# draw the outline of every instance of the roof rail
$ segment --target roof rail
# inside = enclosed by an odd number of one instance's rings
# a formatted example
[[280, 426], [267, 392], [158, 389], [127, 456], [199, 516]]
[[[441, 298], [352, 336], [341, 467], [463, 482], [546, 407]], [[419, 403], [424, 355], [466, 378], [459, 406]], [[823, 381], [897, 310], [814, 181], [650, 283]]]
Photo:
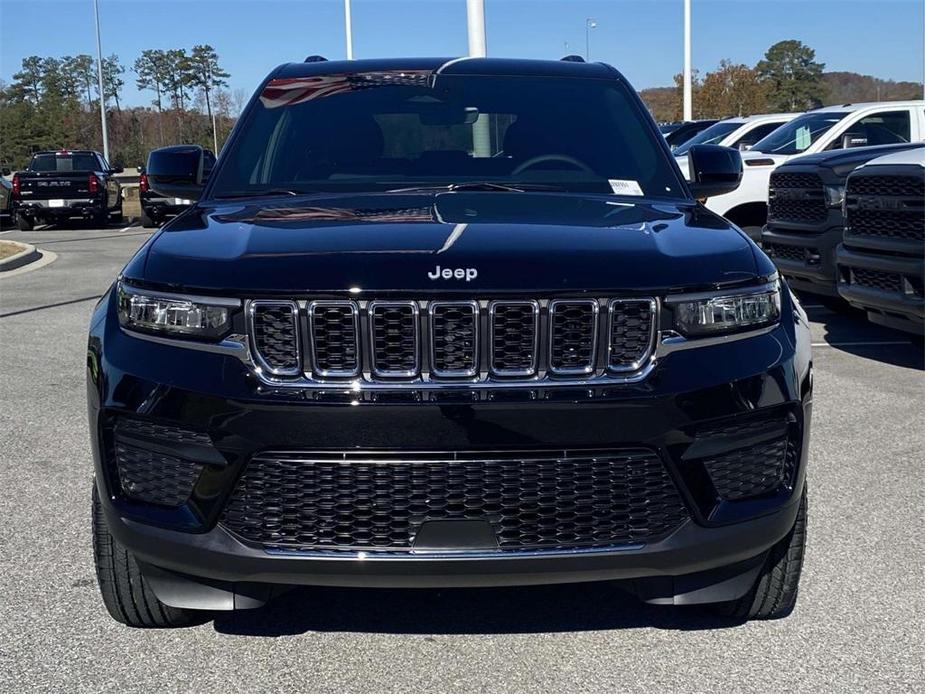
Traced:
[[586, 62], [582, 56], [574, 54], [570, 54], [565, 56], [560, 59], [561, 61], [582, 63]]
[[327, 58], [323, 56], [319, 55], [310, 55], [305, 58], [304, 62], [306, 63], [323, 62], [327, 62]]

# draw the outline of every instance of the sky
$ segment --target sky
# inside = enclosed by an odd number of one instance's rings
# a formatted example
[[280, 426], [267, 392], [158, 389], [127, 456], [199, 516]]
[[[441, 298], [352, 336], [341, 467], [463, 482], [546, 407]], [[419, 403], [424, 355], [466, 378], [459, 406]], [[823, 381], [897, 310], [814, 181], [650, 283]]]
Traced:
[[[187, 47], [204, 42], [216, 47], [222, 67], [231, 73], [230, 88], [249, 95], [273, 67], [318, 53], [332, 59], [345, 58], [343, 0], [100, 0], [103, 54], [117, 53], [126, 67], [124, 105], [149, 104], [152, 95], [136, 91], [130, 65], [143, 49]], [[852, 71], [888, 79], [922, 82], [925, 77], [925, 2], [921, 0], [692, 0], [693, 65], [702, 72], [714, 69], [722, 58], [754, 66], [769, 46], [783, 39], [798, 39], [811, 46], [828, 70]], [[586, 18], [593, 18], [598, 26], [591, 31], [591, 58], [614, 64], [638, 89], [669, 85], [682, 66], [683, 0], [485, 0], [488, 55], [502, 57], [558, 58], [567, 53], [586, 53]], [[352, 0], [354, 57], [457, 56], [467, 53], [466, 0]], [[0, 78], [9, 83], [26, 55], [96, 54], [92, 0], [0, 0]]]

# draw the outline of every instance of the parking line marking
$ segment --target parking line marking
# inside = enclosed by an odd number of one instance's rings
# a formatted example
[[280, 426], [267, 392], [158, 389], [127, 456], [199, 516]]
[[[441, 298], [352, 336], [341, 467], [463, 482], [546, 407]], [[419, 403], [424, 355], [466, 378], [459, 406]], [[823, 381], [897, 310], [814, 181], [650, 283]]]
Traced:
[[836, 342], [832, 343], [826, 342], [815, 342], [811, 343], [811, 347], [830, 347], [853, 346], [884, 346], [907, 345], [911, 345], [912, 341], [854, 341], [852, 342]]

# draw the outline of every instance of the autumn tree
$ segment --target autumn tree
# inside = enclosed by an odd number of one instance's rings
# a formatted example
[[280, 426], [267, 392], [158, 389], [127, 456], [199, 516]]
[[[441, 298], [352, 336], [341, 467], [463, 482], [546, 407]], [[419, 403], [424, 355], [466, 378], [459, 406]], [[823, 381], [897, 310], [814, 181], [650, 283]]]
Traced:
[[723, 59], [717, 70], [707, 73], [700, 86], [698, 99], [701, 115], [705, 117], [721, 118], [747, 115], [764, 112], [768, 107], [768, 84], [762, 80], [756, 69], [750, 68], [743, 64], [733, 64], [729, 59]]

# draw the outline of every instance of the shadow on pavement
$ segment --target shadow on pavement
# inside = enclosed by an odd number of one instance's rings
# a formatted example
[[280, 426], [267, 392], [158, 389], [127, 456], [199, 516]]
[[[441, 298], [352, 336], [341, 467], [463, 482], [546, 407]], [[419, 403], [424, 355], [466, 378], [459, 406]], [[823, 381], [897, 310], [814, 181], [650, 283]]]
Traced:
[[742, 621], [712, 615], [702, 608], [692, 607], [677, 608], [647, 605], [618, 589], [613, 582], [502, 588], [427, 589], [297, 588], [256, 610], [216, 614], [213, 624], [216, 631], [227, 634], [274, 637], [312, 632], [344, 632], [406, 634], [510, 634], [589, 631], [649, 627], [679, 631], [727, 628], [742, 625]]
[[804, 306], [811, 321], [820, 324], [824, 331], [823, 340], [833, 348], [867, 359], [871, 359], [892, 365], [917, 369], [925, 369], [925, 350], [921, 339], [913, 335], [870, 323], [863, 312], [850, 310], [836, 311], [820, 306], [813, 305], [808, 301]]

